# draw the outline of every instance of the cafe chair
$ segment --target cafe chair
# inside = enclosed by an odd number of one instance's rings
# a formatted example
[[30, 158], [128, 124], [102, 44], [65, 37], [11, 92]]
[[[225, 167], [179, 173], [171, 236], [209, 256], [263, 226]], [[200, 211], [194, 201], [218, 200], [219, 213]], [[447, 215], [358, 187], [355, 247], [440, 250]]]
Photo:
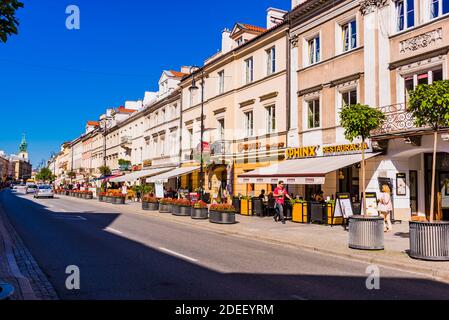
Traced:
[[268, 216], [274, 216], [276, 213], [276, 208], [275, 210], [276, 204], [276, 200], [273, 198], [268, 200], [268, 203], [265, 209], [265, 215]]
[[253, 214], [259, 217], [263, 217], [264, 215], [264, 205], [262, 199], [258, 198], [254, 198], [253, 201]]

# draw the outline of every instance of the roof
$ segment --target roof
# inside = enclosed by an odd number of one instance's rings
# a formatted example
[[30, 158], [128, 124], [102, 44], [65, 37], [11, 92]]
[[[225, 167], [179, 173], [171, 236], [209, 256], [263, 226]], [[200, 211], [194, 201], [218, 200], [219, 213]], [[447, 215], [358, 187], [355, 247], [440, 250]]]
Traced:
[[169, 70], [169, 71], [174, 77], [179, 78], [183, 78], [183, 77], [188, 75], [188, 74], [172, 70]]
[[243, 24], [239, 23], [239, 25], [243, 27], [245, 29], [255, 32], [264, 32], [268, 30], [265, 28], [252, 25], [248, 24]]
[[100, 126], [100, 123], [96, 121], [88, 121], [87, 124], [89, 126]]
[[119, 113], [128, 113], [130, 114], [135, 112], [138, 110], [127, 109], [123, 106], [121, 106], [115, 110]]

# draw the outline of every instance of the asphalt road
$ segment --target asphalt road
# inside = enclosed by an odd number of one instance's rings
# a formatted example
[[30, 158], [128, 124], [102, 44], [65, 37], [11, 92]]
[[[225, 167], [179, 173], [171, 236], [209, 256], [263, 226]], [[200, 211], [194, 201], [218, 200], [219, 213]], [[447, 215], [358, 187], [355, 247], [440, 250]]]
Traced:
[[[169, 299], [266, 300], [353, 299], [449, 299], [449, 285], [426, 279], [419, 275], [388, 268], [380, 268], [380, 290], [368, 290], [366, 286], [367, 274], [367, 264], [258, 241], [253, 241], [168, 222], [160, 219], [106, 209], [95, 202], [79, 202], [67, 198], [34, 200], [32, 196], [16, 195], [8, 191], [0, 193], [0, 201], [9, 219], [55, 288], [61, 299]], [[66, 268], [70, 265], [78, 265], [81, 275], [80, 290], [69, 291], [66, 287]]]

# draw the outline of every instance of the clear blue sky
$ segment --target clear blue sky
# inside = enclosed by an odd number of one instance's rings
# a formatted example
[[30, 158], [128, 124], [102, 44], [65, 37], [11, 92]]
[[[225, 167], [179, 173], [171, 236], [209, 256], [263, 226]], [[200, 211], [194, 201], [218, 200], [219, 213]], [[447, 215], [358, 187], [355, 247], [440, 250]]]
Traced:
[[[75, 138], [81, 134], [87, 120], [95, 120], [106, 108], [120, 106], [127, 100], [141, 99], [145, 91], [156, 90], [161, 71], [165, 69], [177, 69], [183, 65], [198, 65], [221, 47], [221, 31], [226, 27], [231, 28], [236, 21], [264, 26], [266, 22], [266, 10], [269, 6], [289, 10], [291, 0], [229, 0], [224, 3], [203, 0], [191, 1], [158, 1], [136, 0], [121, 1], [99, 0], [38, 0], [23, 0], [26, 8], [19, 10], [20, 27], [18, 36], [13, 36], [6, 44], [0, 44], [0, 119], [1, 123], [0, 148], [8, 153], [16, 153], [23, 133], [27, 134], [30, 156], [34, 167], [43, 159], [47, 159], [52, 151], [58, 152], [61, 143]], [[81, 13], [81, 29], [71, 31], [65, 28], [66, 7], [72, 4], [79, 6]]]

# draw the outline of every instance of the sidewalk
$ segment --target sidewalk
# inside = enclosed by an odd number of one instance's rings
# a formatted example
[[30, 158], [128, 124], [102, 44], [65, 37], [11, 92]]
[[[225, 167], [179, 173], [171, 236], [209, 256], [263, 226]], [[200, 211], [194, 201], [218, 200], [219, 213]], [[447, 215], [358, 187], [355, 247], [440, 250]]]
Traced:
[[[423, 274], [435, 280], [449, 282], [449, 262], [431, 262], [416, 260], [409, 257], [407, 253], [409, 249], [409, 226], [407, 222], [394, 225], [394, 232], [385, 234], [385, 251], [361, 251], [349, 249], [348, 244], [349, 234], [340, 226], [306, 225], [289, 222], [285, 225], [275, 223], [271, 217], [262, 218], [237, 215], [237, 225], [221, 225], [213, 224], [206, 220], [193, 220], [187, 217], [178, 217], [157, 212], [142, 211], [140, 203], [128, 203], [123, 206], [101, 203], [97, 200], [93, 200], [98, 206], [112, 208], [125, 212], [142, 215], [191, 226], [223, 234], [243, 237], [250, 241], [255, 240], [264, 241], [335, 256], [396, 268], [409, 272]], [[73, 201], [86, 201], [78, 198]]]
[[11, 284], [14, 288], [14, 293], [10, 300], [52, 300], [57, 299], [57, 295], [52, 286], [16, 232], [7, 220], [0, 201], [0, 282]]

